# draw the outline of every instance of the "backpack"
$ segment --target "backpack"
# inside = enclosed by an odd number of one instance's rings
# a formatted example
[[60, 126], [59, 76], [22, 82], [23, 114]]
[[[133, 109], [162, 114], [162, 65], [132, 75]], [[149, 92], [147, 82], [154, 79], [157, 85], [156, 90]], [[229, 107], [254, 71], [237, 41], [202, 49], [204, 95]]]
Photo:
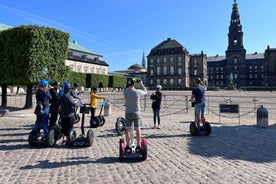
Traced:
[[38, 116], [42, 116], [44, 113], [43, 105], [42, 102], [38, 102], [35, 108], [34, 113], [35, 114]]

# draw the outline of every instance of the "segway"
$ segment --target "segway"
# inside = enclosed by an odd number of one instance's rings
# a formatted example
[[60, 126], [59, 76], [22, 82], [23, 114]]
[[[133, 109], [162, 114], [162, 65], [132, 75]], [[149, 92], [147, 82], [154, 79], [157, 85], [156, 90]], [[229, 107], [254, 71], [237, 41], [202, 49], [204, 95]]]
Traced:
[[[55, 125], [56, 126], [52, 126], [49, 130], [48, 135], [46, 135], [43, 133], [38, 134], [35, 130], [35, 128], [31, 131], [28, 137], [28, 142], [31, 147], [43, 146], [50, 147], [54, 147], [56, 144], [57, 140], [61, 138], [61, 128], [59, 126]], [[43, 120], [42, 121], [43, 123]]]
[[124, 144], [124, 139], [121, 138], [119, 141], [119, 160], [122, 161], [125, 159], [130, 158], [137, 158], [142, 160], [143, 161], [147, 159], [147, 142], [146, 138], [142, 138], [141, 143], [141, 150], [139, 151], [136, 150], [136, 145], [134, 143], [134, 124], [132, 124], [131, 129], [131, 146], [130, 144], [131, 151], [129, 152], [127, 152], [125, 148], [126, 146], [125, 142]]
[[120, 136], [124, 134], [125, 134], [125, 119], [122, 117], [118, 117], [115, 124], [115, 129], [116, 131], [118, 136]]
[[101, 115], [103, 107], [105, 106], [107, 102], [106, 103], [106, 99], [104, 99], [102, 103], [99, 115], [97, 116], [92, 117], [90, 123], [91, 128], [96, 128], [100, 126], [103, 126], [105, 123], [105, 119], [103, 115]]
[[76, 146], [91, 147], [93, 144], [94, 138], [94, 134], [92, 129], [89, 129], [87, 132], [86, 137], [85, 135], [84, 128], [85, 114], [89, 114], [89, 110], [87, 111], [85, 106], [90, 104], [83, 104], [83, 105], [80, 110], [80, 113], [82, 113], [81, 128], [81, 133], [77, 138], [77, 134], [73, 127], [69, 130], [68, 137], [68, 145], [71, 146]]
[[[211, 127], [210, 123], [206, 122], [204, 123], [206, 124], [198, 126], [196, 120], [196, 114], [194, 110], [195, 115], [195, 119], [194, 121], [190, 123], [190, 132], [192, 136], [207, 136], [211, 134]], [[192, 101], [192, 107], [194, 107], [195, 103], [196, 102]]]

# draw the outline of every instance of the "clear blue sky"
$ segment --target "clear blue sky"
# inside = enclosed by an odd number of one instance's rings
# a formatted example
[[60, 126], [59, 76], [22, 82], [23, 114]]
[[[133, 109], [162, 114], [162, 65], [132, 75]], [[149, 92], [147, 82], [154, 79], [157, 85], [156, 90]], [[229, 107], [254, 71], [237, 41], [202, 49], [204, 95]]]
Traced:
[[[26, 25], [36, 25], [56, 28], [63, 31], [70, 33], [70, 41], [76, 40], [79, 44], [96, 53], [102, 55], [109, 65], [109, 71], [121, 70], [125, 69], [134, 64], [141, 64], [143, 50], [147, 56], [152, 48], [168, 38], [175, 39], [185, 47], [192, 54], [196, 54], [204, 51], [209, 57], [217, 54], [224, 55], [228, 44], [228, 30], [232, 8], [233, 0], [89, 0], [85, 1], [67, 0], [0, 0], [0, 23], [13, 26]], [[248, 54], [256, 52], [263, 53], [268, 44], [272, 48], [276, 48], [276, 0], [237, 0], [244, 34], [244, 45]]]

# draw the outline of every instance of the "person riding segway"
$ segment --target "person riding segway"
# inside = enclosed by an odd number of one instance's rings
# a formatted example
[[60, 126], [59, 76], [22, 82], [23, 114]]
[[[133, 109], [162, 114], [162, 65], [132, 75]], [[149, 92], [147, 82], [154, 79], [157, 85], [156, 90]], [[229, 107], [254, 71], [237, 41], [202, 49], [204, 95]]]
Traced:
[[[52, 147], [55, 145], [56, 141], [54, 136], [50, 136], [53, 134], [51, 133], [50, 135], [48, 128], [48, 123], [49, 117], [50, 105], [52, 98], [51, 94], [49, 93], [48, 86], [48, 81], [46, 80], [40, 80], [39, 87], [36, 93], [37, 107], [36, 105], [35, 113], [37, 117], [35, 124], [35, 128], [31, 131], [28, 137], [28, 141], [29, 145], [33, 147], [41, 144], [42, 145], [47, 145], [48, 147]], [[40, 133], [41, 126], [42, 128], [43, 126], [43, 132], [45, 133]]]
[[206, 87], [199, 77], [195, 81], [196, 86], [192, 91], [192, 95], [190, 99], [190, 100], [194, 106], [195, 110], [195, 122], [191, 122], [190, 127], [190, 131], [192, 135], [209, 135], [211, 132], [211, 127], [209, 123], [207, 122], [204, 114], [205, 112], [205, 103], [206, 99], [205, 95]]
[[[126, 140], [126, 146], [123, 139], [120, 139], [119, 144], [119, 159], [121, 160], [128, 157], [137, 156], [143, 160], [146, 160], [147, 156], [147, 143], [145, 138], [141, 139], [141, 132], [140, 128], [141, 122], [140, 101], [140, 97], [147, 94], [147, 91], [142, 82], [143, 81], [138, 81], [136, 82], [136, 78], [129, 78], [127, 81], [127, 88], [124, 92], [125, 102], [125, 120], [126, 130], [125, 134]], [[139, 82], [142, 88], [143, 89], [135, 89], [134, 85]], [[136, 131], [136, 144], [134, 144], [134, 127]]]
[[66, 143], [68, 140], [68, 133], [71, 128], [72, 130], [73, 125], [75, 121], [75, 107], [81, 105], [81, 101], [80, 100], [77, 104], [73, 99], [73, 98], [70, 94], [71, 89], [70, 86], [64, 86], [64, 93], [61, 98], [60, 101], [60, 114], [62, 131], [61, 131], [63, 135], [63, 143]]

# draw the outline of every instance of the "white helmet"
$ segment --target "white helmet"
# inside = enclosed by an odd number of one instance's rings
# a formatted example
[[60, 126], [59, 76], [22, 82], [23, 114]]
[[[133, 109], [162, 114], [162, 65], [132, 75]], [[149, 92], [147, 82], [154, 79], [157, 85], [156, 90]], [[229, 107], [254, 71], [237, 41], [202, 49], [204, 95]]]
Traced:
[[156, 89], [162, 89], [162, 86], [160, 85], [156, 85]]

